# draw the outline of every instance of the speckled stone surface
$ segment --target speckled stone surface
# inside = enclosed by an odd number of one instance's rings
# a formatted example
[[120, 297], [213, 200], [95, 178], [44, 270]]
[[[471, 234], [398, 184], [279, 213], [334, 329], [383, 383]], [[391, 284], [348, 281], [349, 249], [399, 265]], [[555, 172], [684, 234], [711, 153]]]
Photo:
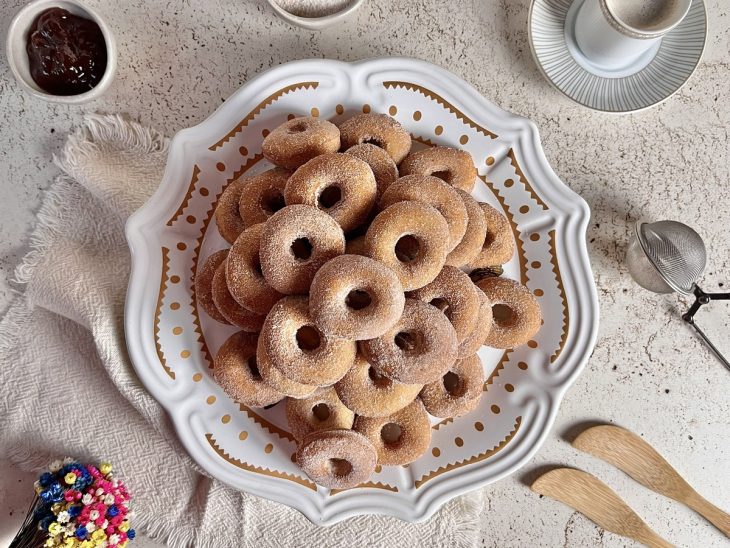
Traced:
[[[601, 308], [598, 345], [585, 370], [564, 399], [556, 424], [541, 451], [521, 472], [486, 489], [490, 507], [484, 514], [481, 546], [624, 546], [630, 543], [599, 528], [561, 504], [537, 496], [524, 486], [544, 465], [565, 464], [594, 472], [624, 497], [655, 530], [676, 545], [718, 547], [728, 540], [690, 511], [644, 489], [611, 467], [573, 450], [564, 438], [588, 420], [612, 421], [630, 428], [655, 445], [706, 497], [728, 510], [730, 501], [730, 377], [680, 321], [676, 297], [652, 295], [631, 282], [624, 260], [627, 237], [635, 219], [678, 219], [695, 227], [706, 240], [710, 259], [703, 282], [707, 291], [730, 285], [730, 59], [730, 8], [724, 0], [708, 0], [709, 37], [702, 63], [688, 85], [662, 105], [635, 115], [610, 115], [590, 111], [569, 101], [542, 79], [531, 56], [526, 33], [529, 0], [444, 2], [439, 0], [367, 0], [357, 15], [325, 32], [303, 31], [278, 20], [265, 0], [234, 0], [169, 2], [161, 0], [86, 0], [103, 14], [119, 39], [119, 72], [110, 92], [97, 102], [72, 107], [43, 103], [24, 94], [11, 77], [3, 52], [7, 22], [24, 1], [0, 1], [2, 56], [0, 60], [0, 247], [0, 310], [13, 298], [9, 276], [27, 248], [27, 238], [43, 191], [58, 172], [50, 159], [86, 112], [124, 112], [169, 134], [204, 120], [222, 101], [250, 77], [274, 65], [308, 56], [350, 60], [387, 55], [411, 56], [440, 64], [468, 81], [499, 106], [536, 121], [548, 159], [561, 179], [586, 199], [594, 212], [588, 235]], [[32, 479], [5, 471], [0, 482], [0, 544], [24, 516]], [[718, 304], [698, 316], [702, 326], [729, 352], [730, 305]]]

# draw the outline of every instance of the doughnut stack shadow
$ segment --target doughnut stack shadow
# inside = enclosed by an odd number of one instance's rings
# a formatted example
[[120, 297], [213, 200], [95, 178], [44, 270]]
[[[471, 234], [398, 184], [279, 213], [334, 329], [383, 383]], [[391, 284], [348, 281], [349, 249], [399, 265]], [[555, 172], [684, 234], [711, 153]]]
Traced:
[[277, 167], [230, 184], [221, 196], [215, 214], [219, 232], [232, 247], [212, 254], [197, 272], [195, 286], [198, 303], [213, 319], [242, 329], [223, 344], [214, 360], [214, 378], [233, 399], [247, 406], [266, 407], [284, 400], [290, 429], [297, 443], [296, 461], [313, 481], [332, 490], [350, 488], [368, 480], [377, 465], [403, 465], [418, 459], [430, 445], [432, 417], [457, 417], [475, 409], [482, 394], [483, 370], [476, 352], [483, 345], [509, 349], [529, 341], [541, 326], [540, 306], [530, 292], [517, 282], [494, 276], [494, 267], [509, 262], [515, 248], [508, 220], [489, 205], [476, 202], [471, 195], [477, 172], [468, 152], [439, 146], [412, 152], [410, 134], [393, 118], [380, 114], [362, 114], [335, 125], [319, 118], [293, 118], [270, 133], [263, 141], [263, 156]]

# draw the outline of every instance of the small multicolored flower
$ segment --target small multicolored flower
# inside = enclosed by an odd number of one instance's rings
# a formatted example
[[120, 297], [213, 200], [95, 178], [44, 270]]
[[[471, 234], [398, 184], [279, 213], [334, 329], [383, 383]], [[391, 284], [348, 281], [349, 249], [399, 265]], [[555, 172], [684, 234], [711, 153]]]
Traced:
[[127, 533], [127, 537], [131, 540], [135, 538], [136, 534], [135, 530], [133, 529], [129, 529]]
[[99, 469], [102, 474], [106, 476], [107, 475], [112, 471], [112, 466], [111, 464], [107, 462], [103, 462], [102, 464], [101, 462]]
[[55, 536], [61, 533], [62, 529], [61, 525], [60, 524], [56, 522], [52, 522], [48, 527], [48, 531], [50, 535]]
[[103, 501], [105, 505], [109, 506], [113, 504], [114, 504], [114, 495], [110, 493], [109, 493], [104, 496]]
[[94, 522], [90, 522], [86, 524], [86, 528], [88, 532], [89, 533], [94, 533], [92, 532], [96, 531], [97, 527]]
[[55, 460], [50, 463], [49, 468], [50, 472], [54, 473], [58, 471], [61, 467], [63, 463], [59, 460]]
[[102, 529], [98, 529], [92, 533], [92, 539], [97, 541], [106, 539], [106, 534]]
[[74, 472], [69, 472], [64, 476], [64, 480], [67, 484], [72, 485], [76, 482], [77, 476]]
[[88, 493], [84, 494], [81, 500], [83, 504], [88, 506], [89, 505], [92, 503], [93, 499], [92, 495]]
[[118, 530], [125, 533], [129, 530], [130, 526], [128, 521], [124, 521], [118, 526]]
[[57, 521], [60, 523], [68, 523], [70, 519], [70, 515], [66, 510], [59, 512], [57, 516]]
[[62, 460], [62, 464], [66, 465], [70, 464], [74, 462], [70, 457], [66, 457]]
[[113, 534], [109, 537], [109, 541], [110, 545], [116, 545], [119, 543], [120, 539], [119, 535], [115, 534]]

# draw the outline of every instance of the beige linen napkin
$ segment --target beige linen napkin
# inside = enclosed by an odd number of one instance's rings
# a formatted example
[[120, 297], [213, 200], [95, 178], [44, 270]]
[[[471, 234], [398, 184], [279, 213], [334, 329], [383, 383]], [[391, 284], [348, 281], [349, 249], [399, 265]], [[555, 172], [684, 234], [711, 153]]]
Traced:
[[176, 438], [168, 416], [138, 381], [126, 352], [122, 319], [130, 261], [124, 234], [124, 221], [153, 193], [163, 174], [168, 141], [160, 134], [119, 116], [88, 116], [85, 127], [69, 138], [61, 157], [54, 159], [63, 172], [46, 194], [30, 244], [31, 250], [17, 269], [16, 279], [22, 290], [0, 324], [0, 455], [27, 470], [39, 470], [51, 460], [67, 455], [90, 461], [110, 460], [132, 490], [135, 528], [174, 547], [279, 546], [477, 546], [480, 512], [486, 507], [480, 492], [452, 501], [425, 524], [409, 524], [381, 516], [360, 516], [329, 527], [319, 527], [286, 506], [238, 492], [209, 477], [192, 462]]

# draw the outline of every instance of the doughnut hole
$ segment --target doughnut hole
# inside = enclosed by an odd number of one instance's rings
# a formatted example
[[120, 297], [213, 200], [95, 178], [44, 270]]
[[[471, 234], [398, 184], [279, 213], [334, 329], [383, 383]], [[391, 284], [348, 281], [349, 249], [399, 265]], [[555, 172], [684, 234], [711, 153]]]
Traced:
[[318, 330], [314, 326], [306, 325], [299, 328], [296, 333], [296, 340], [299, 348], [305, 352], [312, 352], [321, 346], [321, 336]]
[[334, 458], [330, 458], [328, 461], [328, 470], [330, 474], [336, 477], [343, 477], [347, 476], [351, 473], [353, 468], [350, 462], [344, 459]]
[[398, 260], [405, 263], [413, 261], [419, 256], [421, 249], [421, 245], [418, 239], [412, 235], [404, 235], [396, 242], [395, 249], [395, 253]]
[[247, 366], [249, 369], [254, 380], [258, 381], [262, 379], [258, 367], [255, 355], [250, 357], [247, 361]]
[[318, 208], [325, 210], [330, 209], [339, 203], [342, 198], [342, 193], [341, 188], [337, 185], [330, 185], [322, 190], [318, 197]]
[[462, 378], [457, 374], [449, 370], [442, 378], [444, 388], [448, 394], [455, 398], [461, 398], [466, 392], [466, 387]]
[[367, 291], [360, 289], [354, 289], [349, 292], [345, 299], [346, 306], [351, 309], [357, 311], [367, 308], [372, 302], [372, 297]]
[[318, 421], [323, 422], [329, 418], [331, 414], [329, 406], [325, 403], [319, 403], [312, 407], [312, 414]]
[[433, 299], [428, 303], [437, 308], [443, 313], [451, 320], [451, 313], [450, 304], [448, 300], [443, 298], [438, 297]]
[[402, 433], [402, 429], [399, 424], [393, 423], [387, 423], [382, 427], [381, 432], [381, 437], [383, 441], [386, 446], [394, 448], [399, 446], [401, 442]]
[[420, 333], [413, 331], [401, 331], [396, 334], [394, 339], [395, 345], [399, 348], [406, 354], [415, 354], [422, 345], [422, 338]]
[[388, 378], [379, 374], [373, 367], [369, 367], [368, 374], [372, 382], [375, 387], [385, 389], [392, 385], [392, 381]]
[[438, 178], [450, 184], [452, 179], [452, 175], [450, 170], [439, 170], [431, 173], [430, 175]]
[[291, 134], [302, 133], [306, 131], [307, 131], [307, 126], [305, 122], [300, 122], [290, 126], [287, 130], [287, 132]]
[[296, 260], [304, 262], [310, 259], [313, 251], [313, 247], [309, 239], [305, 237], [301, 237], [294, 240], [291, 245], [290, 251]]
[[502, 304], [496, 304], [492, 307], [493, 319], [500, 327], [513, 327], [516, 323], [517, 319], [513, 309], [506, 305]]
[[371, 144], [376, 146], [380, 148], [383, 148], [384, 143], [383, 142], [380, 138], [373, 136], [364, 136], [359, 142], [359, 144]]
[[263, 210], [270, 214], [274, 213], [285, 207], [285, 203], [283, 195], [281, 191], [277, 189], [268, 189], [261, 196], [259, 204], [262, 210]]

